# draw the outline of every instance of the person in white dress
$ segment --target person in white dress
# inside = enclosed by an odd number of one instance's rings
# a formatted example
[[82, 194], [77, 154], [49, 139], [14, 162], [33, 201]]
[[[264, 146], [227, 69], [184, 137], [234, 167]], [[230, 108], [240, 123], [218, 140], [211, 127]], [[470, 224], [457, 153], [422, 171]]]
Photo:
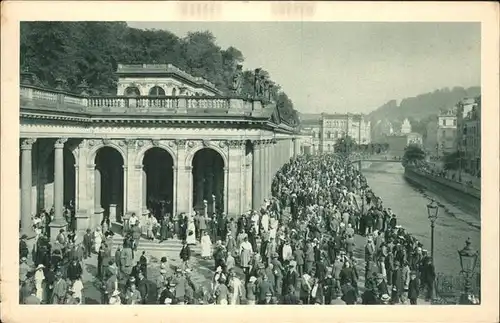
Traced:
[[253, 212], [251, 218], [251, 220], [253, 224], [255, 231], [255, 232], [259, 232], [259, 216], [257, 212]]
[[241, 280], [235, 276], [234, 272], [231, 272], [229, 280], [230, 291], [229, 300], [229, 305], [239, 305], [240, 301], [243, 296], [243, 286]]
[[82, 282], [80, 278], [75, 280], [71, 289], [72, 289], [73, 293], [73, 297], [79, 299], [79, 303], [77, 304], [82, 304], [83, 298], [82, 291], [84, 287]]
[[210, 237], [206, 231], [204, 231], [201, 240], [201, 255], [203, 259], [207, 259], [211, 257], [212, 255], [212, 243], [210, 239]]
[[196, 244], [195, 227], [194, 216], [192, 215], [188, 215], [187, 218], [186, 238], [186, 241], [188, 245], [192, 245]]
[[103, 234], [100, 226], [97, 226], [94, 232], [94, 249], [96, 253], [99, 253], [99, 249], [100, 250], [103, 238]]
[[43, 270], [46, 267], [42, 264], [39, 264], [36, 269], [34, 276], [35, 285], [36, 291], [36, 295], [39, 300], [45, 300], [44, 285], [45, 276]]

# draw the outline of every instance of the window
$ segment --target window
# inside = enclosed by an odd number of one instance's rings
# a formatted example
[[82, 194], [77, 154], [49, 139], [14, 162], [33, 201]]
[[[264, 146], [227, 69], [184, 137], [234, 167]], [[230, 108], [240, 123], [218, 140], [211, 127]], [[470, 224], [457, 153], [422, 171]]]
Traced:
[[446, 126], [446, 119], [443, 119], [443, 126]]
[[176, 88], [173, 88], [172, 91], [172, 96], [176, 96], [177, 95], [177, 91]]
[[140, 96], [140, 91], [137, 87], [133, 86], [129, 86], [131, 87], [127, 87], [124, 92], [125, 94], [125, 96], [131, 97]]
[[456, 126], [457, 125], [457, 121], [455, 118], [453, 121], [453, 126]]
[[331, 139], [331, 134], [330, 130], [327, 134], [327, 138], [330, 139]]
[[165, 92], [164, 89], [158, 86], [155, 86], [150, 89], [149, 94], [151, 96], [165, 96]]

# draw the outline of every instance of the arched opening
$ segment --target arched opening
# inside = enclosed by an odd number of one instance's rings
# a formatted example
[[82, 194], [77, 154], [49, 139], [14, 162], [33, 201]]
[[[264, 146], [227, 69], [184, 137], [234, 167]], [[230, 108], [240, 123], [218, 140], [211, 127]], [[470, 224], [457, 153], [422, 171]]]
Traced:
[[151, 88], [149, 92], [149, 96], [165, 96], [165, 92], [164, 89], [158, 86], [155, 86]]
[[140, 96], [140, 91], [137, 87], [133, 86], [132, 86], [125, 88], [125, 96], [132, 97]]
[[106, 220], [109, 224], [117, 221], [123, 217], [123, 191], [124, 187], [123, 168], [124, 162], [122, 156], [115, 148], [109, 147], [103, 147], [98, 150], [95, 159], [95, 176], [94, 180], [95, 188], [95, 207], [97, 214], [103, 209], [103, 217], [101, 223], [102, 223]]
[[193, 169], [193, 206], [195, 210], [200, 211], [204, 210], [204, 200], [206, 200], [208, 205], [207, 210], [209, 214], [216, 213], [220, 213], [224, 212], [224, 161], [221, 155], [215, 150], [208, 148], [203, 148], [195, 153], [192, 163]]
[[168, 213], [171, 215], [173, 211], [174, 196], [173, 193], [173, 157], [165, 149], [154, 147], [144, 153], [143, 163], [144, 171], [143, 176], [146, 175], [145, 187], [142, 188], [145, 190], [146, 205], [147, 209], [151, 210], [154, 216], [159, 220]]

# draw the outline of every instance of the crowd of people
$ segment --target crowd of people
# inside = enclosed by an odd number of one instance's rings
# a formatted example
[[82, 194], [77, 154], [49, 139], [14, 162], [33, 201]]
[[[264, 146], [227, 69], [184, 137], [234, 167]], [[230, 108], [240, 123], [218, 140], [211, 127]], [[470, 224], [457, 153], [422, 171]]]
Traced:
[[[277, 172], [272, 184], [272, 196], [264, 202], [261, 208], [235, 217], [224, 214], [206, 214], [202, 211], [175, 217], [159, 208], [144, 219], [134, 214], [124, 219], [123, 228], [124, 241], [113, 254], [113, 235], [105, 221], [93, 231], [89, 229], [81, 239], [75, 239], [74, 233], [61, 230], [52, 244], [44, 232], [38, 231], [33, 250], [28, 250], [24, 235], [20, 243], [20, 303], [79, 304], [83, 302], [82, 266], [85, 259], [96, 258], [96, 284], [101, 291], [101, 303], [108, 304], [305, 304], [416, 304], [422, 291], [427, 300], [432, 299], [435, 274], [431, 259], [419, 241], [397, 223], [397, 217], [370, 189], [362, 173], [345, 156], [330, 154], [326, 155], [303, 155], [292, 159]], [[180, 264], [173, 268], [168, 257], [161, 257], [158, 277], [148, 276], [149, 260], [144, 250], [138, 258], [138, 247], [143, 237], [152, 240], [182, 239], [183, 245], [179, 252]], [[192, 265], [192, 244], [201, 244], [201, 260], [213, 263], [213, 277], [209, 284], [195, 284], [192, 277], [196, 267]], [[367, 238], [364, 246], [356, 246], [356, 235]], [[26, 262], [31, 253], [32, 266]]]

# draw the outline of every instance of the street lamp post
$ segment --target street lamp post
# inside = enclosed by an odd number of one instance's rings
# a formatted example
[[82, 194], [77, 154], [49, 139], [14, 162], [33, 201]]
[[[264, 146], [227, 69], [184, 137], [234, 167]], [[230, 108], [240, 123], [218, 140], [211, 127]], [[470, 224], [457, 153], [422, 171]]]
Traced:
[[431, 223], [431, 258], [433, 265], [434, 263], [434, 234], [435, 222], [438, 216], [439, 207], [436, 202], [433, 200], [427, 205], [428, 217]]
[[475, 251], [471, 246], [470, 236], [466, 241], [466, 244], [464, 248], [458, 251], [462, 271], [461, 272], [465, 277], [465, 284], [464, 289], [460, 297], [459, 304], [472, 304], [470, 297], [471, 285], [471, 281], [473, 277], [477, 263], [478, 257], [478, 251]]

